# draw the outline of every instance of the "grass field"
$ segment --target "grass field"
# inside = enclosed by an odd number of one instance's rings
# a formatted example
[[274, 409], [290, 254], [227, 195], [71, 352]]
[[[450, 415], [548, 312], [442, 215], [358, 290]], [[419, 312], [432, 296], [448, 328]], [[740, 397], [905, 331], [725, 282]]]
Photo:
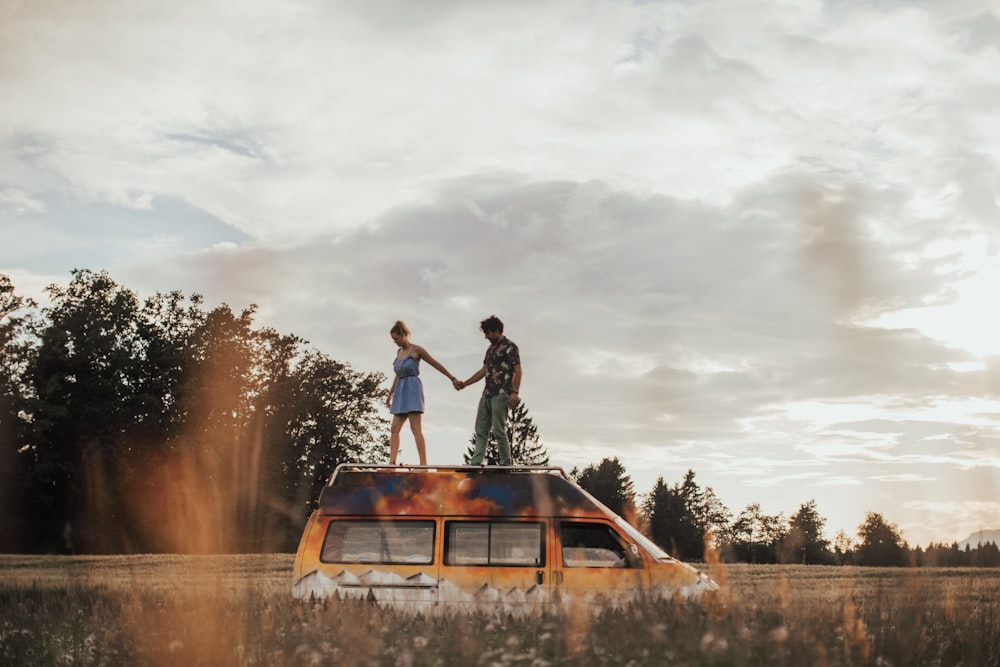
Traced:
[[595, 614], [580, 609], [563, 616], [517, 619], [489, 615], [412, 617], [361, 603], [296, 604], [290, 597], [292, 555], [71, 557], [0, 555], [0, 665], [443, 665], [853, 665], [1000, 665], [1000, 569], [878, 569], [808, 566], [718, 566], [711, 574], [723, 584], [723, 591], [708, 603], [658, 602]]

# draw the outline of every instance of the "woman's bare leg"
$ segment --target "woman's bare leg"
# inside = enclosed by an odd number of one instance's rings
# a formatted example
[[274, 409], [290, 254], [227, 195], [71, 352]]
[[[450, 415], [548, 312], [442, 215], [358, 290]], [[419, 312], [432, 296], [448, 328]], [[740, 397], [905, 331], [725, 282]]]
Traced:
[[394, 415], [391, 423], [389, 463], [395, 466], [400, 443], [400, 434], [403, 423], [407, 420], [407, 415], [399, 414]]
[[420, 463], [420, 465], [427, 465], [425, 438], [422, 432], [422, 413], [411, 413], [409, 416], [411, 430], [413, 434]]

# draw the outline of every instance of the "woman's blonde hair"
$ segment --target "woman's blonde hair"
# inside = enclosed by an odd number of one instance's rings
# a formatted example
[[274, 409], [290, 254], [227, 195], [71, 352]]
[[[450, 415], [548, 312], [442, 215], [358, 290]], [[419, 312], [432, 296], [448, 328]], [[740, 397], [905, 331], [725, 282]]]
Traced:
[[390, 334], [404, 335], [408, 336], [411, 332], [403, 321], [397, 320], [393, 326], [390, 330]]

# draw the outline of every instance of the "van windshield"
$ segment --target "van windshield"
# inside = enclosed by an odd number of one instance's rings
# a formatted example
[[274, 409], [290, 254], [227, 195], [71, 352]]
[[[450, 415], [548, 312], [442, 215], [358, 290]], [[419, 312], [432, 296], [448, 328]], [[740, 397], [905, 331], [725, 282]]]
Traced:
[[615, 522], [628, 536], [632, 540], [639, 546], [653, 557], [656, 561], [671, 561], [675, 560], [661, 548], [620, 517], [616, 517]]

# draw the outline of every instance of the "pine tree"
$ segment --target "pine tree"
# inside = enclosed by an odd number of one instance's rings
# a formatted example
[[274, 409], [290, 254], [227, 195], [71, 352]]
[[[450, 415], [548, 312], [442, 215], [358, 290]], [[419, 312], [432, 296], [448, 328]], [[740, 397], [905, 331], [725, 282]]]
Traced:
[[783, 562], [790, 563], [815, 564], [825, 564], [833, 561], [833, 555], [829, 549], [829, 541], [823, 537], [823, 531], [825, 524], [825, 519], [818, 513], [814, 499], [802, 504], [799, 509], [789, 520], [788, 531], [780, 544], [780, 555]]
[[[546, 448], [540, 443], [537, 428], [528, 413], [524, 403], [519, 399], [514, 407], [508, 412], [507, 421], [507, 433], [511, 451], [512, 465], [521, 466], [544, 466], [549, 464], [549, 458]], [[499, 451], [496, 436], [492, 432], [488, 436], [485, 460], [486, 465], [499, 465]], [[475, 448], [475, 433], [470, 438], [468, 449], [463, 457], [465, 465], [470, 464]]]
[[634, 503], [635, 499], [634, 485], [621, 462], [617, 457], [603, 459], [597, 466], [591, 465], [586, 468], [575, 477], [577, 483], [584, 489], [618, 515], [628, 520], [634, 517], [635, 513]]
[[682, 482], [669, 486], [659, 477], [642, 509], [648, 524], [649, 534], [655, 542], [673, 555], [684, 560], [700, 559], [704, 557], [706, 537], [711, 537], [715, 540], [726, 531], [730, 515], [729, 511], [715, 495], [711, 487], [702, 487], [696, 483], [694, 470], [688, 470]]

